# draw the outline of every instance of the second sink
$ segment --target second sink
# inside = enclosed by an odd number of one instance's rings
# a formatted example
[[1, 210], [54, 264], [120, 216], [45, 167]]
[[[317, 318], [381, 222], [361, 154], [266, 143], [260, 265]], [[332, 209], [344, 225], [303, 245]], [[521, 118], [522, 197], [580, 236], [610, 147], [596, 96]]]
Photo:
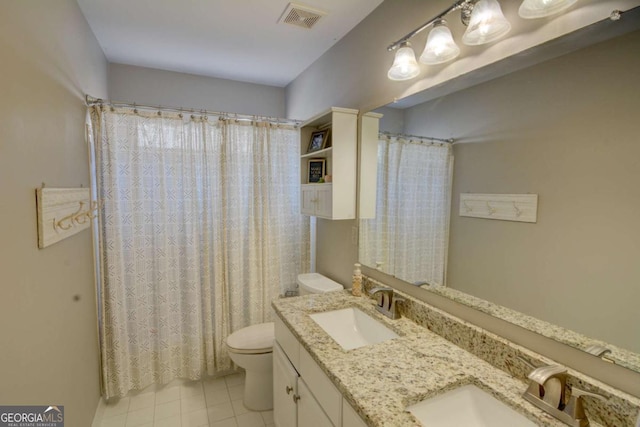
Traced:
[[348, 308], [320, 313], [312, 314], [309, 316], [345, 350], [349, 350], [381, 342], [398, 337], [397, 334], [373, 318], [356, 308]]
[[469, 384], [455, 389], [443, 394], [423, 401], [405, 409], [410, 412], [420, 421], [423, 426], [454, 427], [464, 426], [469, 427], [536, 427], [534, 423], [485, 391], [473, 385]]

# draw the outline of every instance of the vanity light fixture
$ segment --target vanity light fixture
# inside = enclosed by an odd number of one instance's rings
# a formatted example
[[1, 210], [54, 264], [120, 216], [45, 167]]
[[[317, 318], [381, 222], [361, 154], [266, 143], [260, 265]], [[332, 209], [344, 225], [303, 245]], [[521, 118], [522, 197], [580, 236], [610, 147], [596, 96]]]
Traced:
[[[461, 53], [443, 17], [460, 9], [462, 23], [468, 27], [462, 37], [462, 42], [467, 45], [474, 46], [493, 42], [505, 36], [511, 30], [511, 25], [503, 14], [498, 0], [458, 0], [442, 12], [387, 47], [388, 52], [397, 50], [393, 64], [388, 73], [388, 78], [392, 80], [401, 81], [412, 79], [418, 75], [420, 71], [419, 66], [415, 59], [415, 54], [408, 41], [427, 28], [433, 26], [428, 36], [424, 50], [419, 60], [422, 64], [433, 65], [440, 64], [453, 60]], [[562, 12], [579, 0], [523, 0], [519, 10], [520, 16], [527, 19], [544, 17]]]
[[531, 19], [547, 17], [561, 12], [570, 7], [578, 1], [576, 0], [524, 0], [521, 5], [518, 12], [520, 17], [526, 19]]
[[425, 48], [419, 59], [420, 62], [429, 65], [433, 65], [447, 62], [456, 58], [461, 51], [453, 39], [451, 32], [447, 26], [445, 19], [438, 19], [433, 25], [433, 27], [428, 36]]
[[399, 47], [396, 53], [392, 67], [388, 70], [388, 78], [397, 81], [402, 81], [411, 79], [417, 76], [420, 71], [419, 66], [416, 60], [414, 51], [408, 41], [403, 41]]
[[480, 0], [474, 5], [469, 24], [462, 38], [463, 43], [471, 46], [480, 45], [492, 42], [506, 35], [510, 31], [511, 26], [504, 16], [497, 0]]

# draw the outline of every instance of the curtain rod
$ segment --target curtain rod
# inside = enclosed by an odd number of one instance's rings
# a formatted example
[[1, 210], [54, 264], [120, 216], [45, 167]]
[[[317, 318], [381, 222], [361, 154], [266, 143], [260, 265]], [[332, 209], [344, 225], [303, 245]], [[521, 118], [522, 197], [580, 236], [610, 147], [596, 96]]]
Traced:
[[87, 106], [100, 105], [107, 105], [115, 107], [138, 108], [148, 110], [170, 111], [180, 113], [196, 113], [206, 115], [218, 116], [226, 118], [232, 118], [243, 121], [250, 121], [259, 120], [279, 124], [286, 124], [298, 127], [302, 122], [301, 120], [287, 119], [270, 116], [254, 115], [212, 111], [204, 109], [185, 108], [179, 107], [146, 105], [142, 104], [106, 100], [98, 98], [85, 94], [85, 103]]
[[401, 134], [388, 132], [384, 131], [381, 131], [378, 133], [389, 137], [416, 138], [421, 139], [446, 143], [453, 143], [456, 141], [452, 138], [445, 139], [434, 137], [416, 135], [406, 134]]

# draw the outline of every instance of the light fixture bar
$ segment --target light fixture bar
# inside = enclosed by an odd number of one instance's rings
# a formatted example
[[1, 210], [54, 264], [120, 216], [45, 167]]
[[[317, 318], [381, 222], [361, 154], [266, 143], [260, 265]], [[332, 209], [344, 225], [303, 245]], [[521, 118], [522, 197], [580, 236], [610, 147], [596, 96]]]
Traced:
[[462, 8], [466, 5], [471, 3], [475, 0], [458, 0], [457, 2], [419, 27], [410, 32], [400, 39], [389, 45], [387, 48], [388, 51], [392, 51], [398, 48], [402, 43], [407, 41], [424, 30], [435, 22], [443, 18], [450, 13], [454, 11]]

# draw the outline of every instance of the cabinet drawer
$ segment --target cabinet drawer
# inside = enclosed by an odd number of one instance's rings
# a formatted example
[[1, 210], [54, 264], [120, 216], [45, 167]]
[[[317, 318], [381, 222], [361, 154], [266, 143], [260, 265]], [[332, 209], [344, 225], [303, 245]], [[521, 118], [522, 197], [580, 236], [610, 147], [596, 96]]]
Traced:
[[281, 347], [292, 364], [297, 371], [300, 372], [300, 362], [299, 353], [300, 345], [298, 341], [281, 319], [275, 314], [275, 336], [276, 340]]
[[316, 399], [333, 424], [337, 426], [341, 425], [342, 409], [342, 398], [341, 394], [324, 372], [312, 358], [311, 356], [304, 348], [300, 347], [299, 350], [300, 373], [307, 385], [309, 389]]

